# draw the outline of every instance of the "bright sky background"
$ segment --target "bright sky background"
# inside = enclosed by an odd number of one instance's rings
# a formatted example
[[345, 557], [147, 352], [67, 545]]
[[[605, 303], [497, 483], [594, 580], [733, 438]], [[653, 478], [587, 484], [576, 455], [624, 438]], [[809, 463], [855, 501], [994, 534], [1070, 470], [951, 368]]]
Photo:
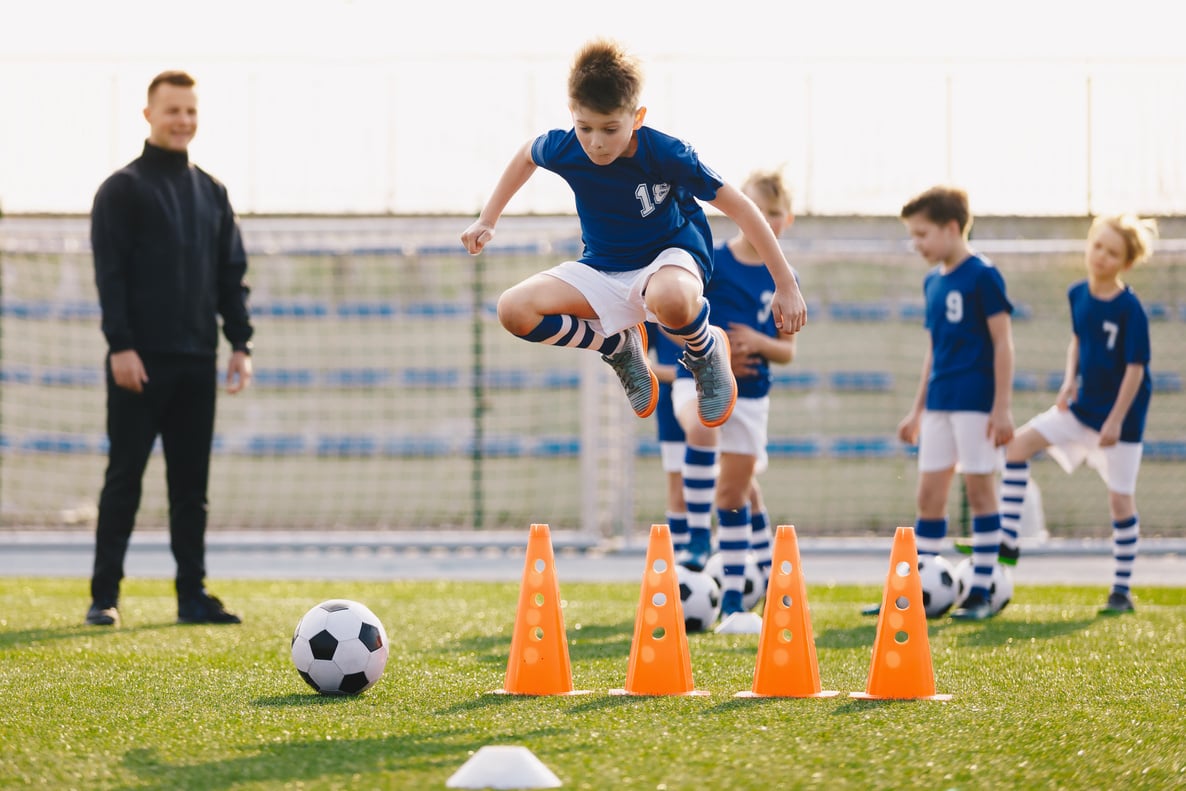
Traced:
[[[1186, 210], [1186, 44], [1186, 5], [1175, 0], [1055, 1], [988, 0], [659, 2], [604, 0], [594, 3], [358, 0], [215, 0], [178, 6], [140, 0], [0, 0], [0, 205], [7, 211], [85, 212], [99, 180], [138, 153], [147, 129], [139, 113], [147, 80], [162, 68], [187, 68], [199, 79], [202, 126], [191, 150], [193, 158], [227, 183], [238, 211], [475, 212], [517, 144], [552, 126], [567, 126], [563, 82], [573, 50], [596, 34], [616, 37], [643, 59], [650, 124], [692, 141], [706, 161], [736, 182], [751, 168], [783, 164], [810, 211], [893, 211], [905, 192], [951, 176], [983, 197], [981, 213], [1083, 211], [1083, 193], [1134, 208]], [[562, 186], [537, 176], [509, 211], [566, 211], [572, 205]], [[1041, 198], [993, 161], [970, 156], [968, 148], [994, 151], [1024, 174], [1049, 167], [1053, 194]], [[1143, 110], [1136, 119], [1113, 118], [1134, 92]], [[1150, 130], [1139, 137], [1112, 128], [1119, 122]], [[1035, 148], [1033, 134], [1043, 129], [1055, 137]], [[1109, 169], [1148, 176], [1110, 180]], [[1090, 103], [1082, 85], [1097, 71]], [[1094, 111], [1091, 141], [1080, 129]], [[1147, 161], [1178, 149], [1173, 162]]]

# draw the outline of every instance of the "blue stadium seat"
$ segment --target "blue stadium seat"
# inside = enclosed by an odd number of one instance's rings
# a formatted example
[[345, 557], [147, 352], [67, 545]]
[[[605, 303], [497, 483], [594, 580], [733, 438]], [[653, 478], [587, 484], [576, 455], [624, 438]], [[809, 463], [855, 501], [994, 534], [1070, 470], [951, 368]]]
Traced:
[[1144, 460], [1161, 461], [1186, 461], [1186, 440], [1144, 440], [1143, 456]]
[[904, 321], [917, 322], [921, 322], [925, 321], [925, 303], [918, 301], [902, 302], [899, 308], [899, 318]]
[[21, 450], [28, 452], [60, 455], [69, 454], [87, 454], [96, 452], [98, 448], [94, 437], [80, 434], [60, 433], [45, 433], [27, 436], [21, 442], [20, 446]]
[[385, 301], [348, 301], [337, 304], [336, 314], [343, 318], [389, 318], [396, 315], [396, 308], [393, 303]]
[[580, 372], [575, 370], [546, 370], [539, 374], [539, 386], [551, 389], [574, 389], [578, 387], [580, 382]]
[[327, 304], [321, 301], [303, 300], [277, 300], [260, 304], [253, 304], [251, 308], [252, 315], [282, 318], [316, 318], [328, 316], [330, 311]]
[[317, 438], [316, 452], [318, 456], [353, 457], [367, 457], [374, 456], [378, 450], [378, 441], [373, 435], [351, 435], [322, 435]]
[[1164, 321], [1172, 318], [1172, 309], [1168, 304], [1161, 302], [1149, 302], [1144, 304], [1148, 319], [1152, 321]]
[[1017, 371], [1014, 376], [1013, 386], [1014, 390], [1019, 391], [1030, 392], [1039, 390], [1039, 377], [1036, 373]]
[[0, 368], [0, 383], [9, 384], [30, 384], [33, 380], [32, 370], [26, 366], [17, 366], [7, 365]]
[[61, 320], [86, 320], [97, 319], [101, 317], [101, 309], [97, 301], [89, 301], [72, 300], [56, 303], [54, 307], [54, 318]]
[[439, 388], [454, 388], [459, 386], [461, 382], [461, 374], [457, 369], [416, 368], [406, 368], [399, 371], [400, 385], [404, 387]]
[[5, 298], [0, 303], [0, 312], [5, 316], [20, 319], [43, 320], [51, 317], [53, 312], [49, 302], [42, 300], [28, 300]]
[[532, 455], [539, 457], [560, 457], [567, 458], [579, 456], [581, 447], [580, 438], [573, 436], [554, 436], [552, 437], [540, 437], [535, 444]]
[[832, 319], [840, 321], [867, 322], [878, 322], [888, 320], [891, 316], [890, 304], [883, 302], [834, 302], [829, 305], [829, 314]]
[[72, 368], [61, 368], [49, 369], [42, 371], [38, 378], [38, 384], [45, 386], [76, 387], [95, 387], [105, 383], [105, 372], [97, 365], [92, 367]]
[[307, 448], [304, 436], [299, 434], [261, 434], [248, 437], [245, 444], [245, 451], [248, 455], [257, 456], [288, 456], [305, 455]]
[[830, 374], [830, 386], [837, 391], [888, 392], [893, 390], [893, 374], [885, 371], [835, 371]]
[[329, 369], [323, 372], [323, 381], [326, 386], [337, 388], [368, 388], [381, 386], [389, 383], [394, 379], [390, 370], [379, 368], [364, 368]]
[[382, 448], [384, 455], [395, 457], [432, 457], [445, 456], [454, 452], [457, 444], [447, 437], [431, 435], [407, 435], [388, 438], [384, 443]]
[[285, 388], [290, 387], [307, 388], [313, 386], [315, 379], [315, 375], [313, 369], [297, 368], [262, 368], [254, 370], [253, 379], [255, 386], [266, 387]]
[[636, 454], [645, 457], [658, 457], [660, 453], [660, 444], [658, 440], [654, 435], [639, 437], [636, 447]]
[[821, 379], [820, 375], [815, 371], [795, 370], [786, 371], [780, 370], [771, 372], [772, 386], [777, 388], [801, 390], [812, 389], [819, 386]]
[[1150, 376], [1153, 390], [1159, 392], [1180, 392], [1183, 388], [1183, 381], [1182, 377], [1179, 373], [1170, 371], [1151, 371]]
[[483, 380], [485, 386], [492, 389], [507, 390], [521, 390], [528, 387], [531, 379], [531, 374], [523, 369], [492, 369], [484, 372]]
[[[509, 457], [516, 458], [526, 455], [526, 444], [522, 435], [505, 435], [503, 436], [487, 436], [482, 438], [481, 449], [483, 455], [489, 457]], [[472, 454], [474, 447], [473, 437], [464, 439], [463, 446], [465, 454]]]
[[452, 318], [471, 315], [473, 306], [468, 302], [444, 302], [418, 301], [402, 304], [402, 313], [408, 316], [426, 318]]
[[816, 437], [773, 437], [768, 439], [767, 446], [767, 453], [770, 457], [787, 458], [799, 458], [810, 459], [819, 458], [823, 453], [822, 442]]
[[870, 437], [836, 437], [832, 439], [830, 451], [830, 455], [837, 458], [850, 459], [874, 459], [887, 458], [899, 455], [902, 450], [901, 444], [896, 438], [885, 436], [874, 436]]

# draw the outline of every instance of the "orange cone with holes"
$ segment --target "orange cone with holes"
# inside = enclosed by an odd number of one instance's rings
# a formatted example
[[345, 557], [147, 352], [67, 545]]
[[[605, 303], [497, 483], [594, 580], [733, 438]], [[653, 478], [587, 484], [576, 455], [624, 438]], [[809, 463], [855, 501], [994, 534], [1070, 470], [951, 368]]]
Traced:
[[694, 690], [689, 650], [674, 559], [674, 552], [668, 525], [655, 523], [651, 529], [626, 681], [624, 689], [611, 690], [611, 694], [646, 695], [693, 695], [708, 694]]
[[583, 694], [574, 690], [565, 629], [561, 609], [559, 588], [549, 527], [545, 524], [533, 524], [530, 529], [523, 576], [503, 689], [495, 692], [506, 694], [529, 695], [550, 695]]
[[780, 525], [776, 530], [753, 683], [751, 691], [737, 693], [736, 697], [835, 697], [838, 691], [822, 691], [812, 627], [795, 528], [791, 525]]
[[890, 566], [877, 625], [870, 670], [865, 693], [850, 693], [851, 697], [863, 699], [910, 699], [949, 700], [952, 696], [936, 694], [921, 583], [918, 571], [918, 558], [914, 528], [898, 526], [891, 551]]

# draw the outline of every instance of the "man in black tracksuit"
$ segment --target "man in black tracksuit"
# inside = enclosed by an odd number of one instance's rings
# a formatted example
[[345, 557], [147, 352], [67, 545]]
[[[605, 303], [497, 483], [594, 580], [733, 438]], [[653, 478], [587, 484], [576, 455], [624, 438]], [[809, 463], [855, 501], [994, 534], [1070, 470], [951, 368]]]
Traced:
[[158, 434], [165, 454], [171, 546], [177, 566], [178, 621], [185, 623], [237, 623], [241, 620], [204, 589], [207, 493], [217, 385], [218, 315], [232, 351], [227, 371], [227, 390], [233, 394], [248, 386], [252, 373], [250, 356], [252, 329], [247, 306], [246, 256], [225, 186], [188, 161], [187, 148], [197, 129], [197, 105], [193, 79], [184, 72], [172, 71], [159, 74], [150, 85], [144, 114], [151, 130], [141, 156], [109, 177], [99, 188], [93, 205], [91, 237], [104, 334], [107, 341], [107, 430], [110, 442], [109, 459], [99, 504], [95, 559], [87, 624], [112, 625], [119, 623], [118, 602], [126, 552], [141, 497], [143, 474]]

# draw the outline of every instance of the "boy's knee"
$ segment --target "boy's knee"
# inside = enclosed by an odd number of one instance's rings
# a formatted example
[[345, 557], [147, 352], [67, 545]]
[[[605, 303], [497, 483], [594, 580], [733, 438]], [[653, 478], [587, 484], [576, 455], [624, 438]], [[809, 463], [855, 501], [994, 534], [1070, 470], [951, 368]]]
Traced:
[[530, 332], [538, 322], [538, 316], [533, 323], [525, 302], [513, 287], [502, 293], [497, 302], [497, 315], [501, 324], [506, 330], [515, 335], [522, 336]]

